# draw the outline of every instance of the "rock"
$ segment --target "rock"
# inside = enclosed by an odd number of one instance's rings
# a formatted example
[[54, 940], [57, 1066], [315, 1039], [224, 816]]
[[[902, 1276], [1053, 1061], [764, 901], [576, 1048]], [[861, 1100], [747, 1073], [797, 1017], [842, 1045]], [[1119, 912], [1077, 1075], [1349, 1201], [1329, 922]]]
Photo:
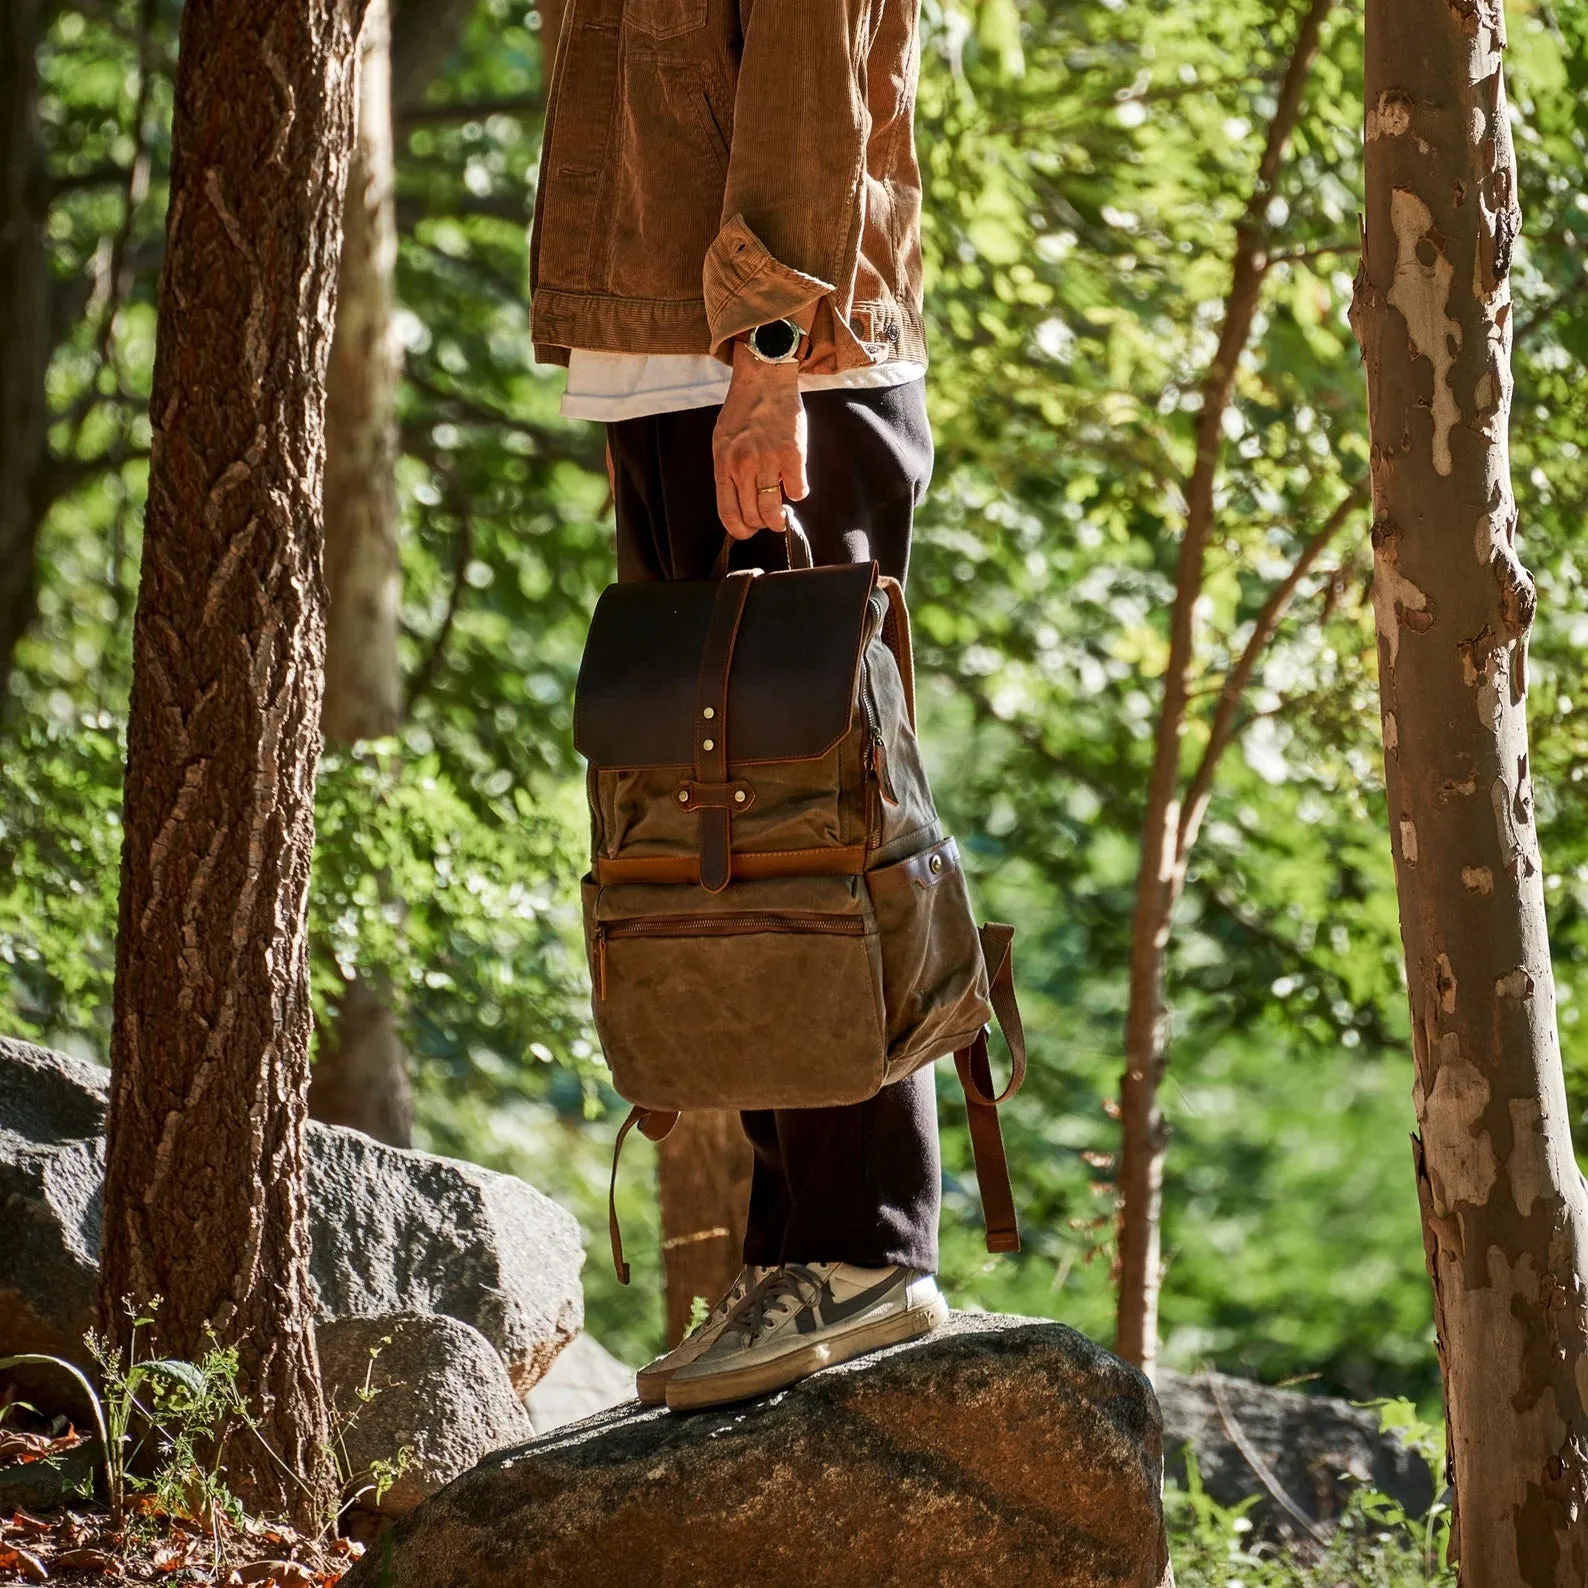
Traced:
[[92, 1500], [97, 1480], [103, 1478], [101, 1447], [97, 1439], [75, 1447], [61, 1455], [27, 1463], [11, 1462], [0, 1465], [0, 1517], [8, 1517], [18, 1510], [36, 1513], [54, 1510], [74, 1499]]
[[392, 1316], [336, 1318], [317, 1325], [316, 1340], [322, 1374], [348, 1477], [360, 1485], [369, 1482], [373, 1462], [393, 1462], [405, 1446], [412, 1454], [407, 1469], [377, 1501], [372, 1491], [359, 1498], [360, 1507], [399, 1517], [498, 1448], [527, 1441], [535, 1431], [498, 1353], [477, 1330], [450, 1317], [407, 1313]]
[[1366, 1485], [1395, 1498], [1412, 1517], [1426, 1514], [1436, 1495], [1427, 1461], [1393, 1434], [1380, 1433], [1377, 1414], [1341, 1400], [1284, 1390], [1218, 1374], [1187, 1376], [1165, 1371], [1158, 1375], [1157, 1389], [1164, 1420], [1168, 1476], [1184, 1484], [1187, 1448], [1194, 1453], [1203, 1488], [1222, 1505], [1232, 1506], [1254, 1494], [1260, 1501], [1248, 1515], [1265, 1535], [1293, 1535], [1301, 1530], [1272, 1496], [1237, 1443], [1231, 1429], [1237, 1430], [1287, 1495], [1313, 1522], [1329, 1522], [1345, 1509], [1352, 1489]]
[[[521, 1396], [534, 1385], [582, 1326], [582, 1242], [574, 1218], [524, 1182], [465, 1163], [380, 1144], [356, 1132], [310, 1122], [307, 1153], [314, 1278], [321, 1319], [414, 1312], [452, 1317], [477, 1329], [501, 1355]], [[0, 1039], [0, 1229], [0, 1354], [42, 1350], [82, 1361], [82, 1336], [94, 1318], [108, 1072], [91, 1064], [21, 1042]]]
[[586, 1332], [566, 1347], [549, 1371], [524, 1400], [536, 1435], [541, 1435], [635, 1399], [635, 1371], [625, 1366]]
[[343, 1588], [602, 1588], [625, 1582], [652, 1588], [738, 1588], [751, 1579], [835, 1588], [889, 1584], [1061, 1588], [1157, 1588], [1171, 1584], [1161, 1506], [1161, 1425], [1151, 1387], [1143, 1376], [1061, 1324], [961, 1313], [936, 1335], [825, 1371], [783, 1393], [735, 1408], [686, 1416], [631, 1405], [487, 1459], [391, 1528], [344, 1580]]
[[83, 1360], [82, 1335], [93, 1319], [104, 1163], [105, 1072], [81, 1060], [0, 1037], [0, 1227], [7, 1237], [0, 1244], [0, 1355], [37, 1351]]
[[583, 1326], [582, 1237], [575, 1218], [525, 1182], [465, 1163], [378, 1143], [355, 1131], [310, 1122], [308, 1154], [313, 1273], [322, 1317], [380, 1316], [403, 1312], [433, 1313], [457, 1319], [476, 1329], [500, 1352], [520, 1396], [527, 1393]]

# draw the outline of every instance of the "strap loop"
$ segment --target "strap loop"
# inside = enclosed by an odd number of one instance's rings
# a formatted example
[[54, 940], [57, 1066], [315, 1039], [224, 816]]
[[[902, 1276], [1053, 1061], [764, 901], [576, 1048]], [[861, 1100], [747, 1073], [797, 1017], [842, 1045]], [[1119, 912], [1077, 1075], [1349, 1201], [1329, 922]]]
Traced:
[[1018, 1220], [997, 1109], [1018, 1091], [1025, 1077], [1027, 1065], [1025, 1038], [1014, 991], [1012, 960], [1013, 927], [991, 922], [981, 929], [981, 944], [989, 975], [989, 998], [1012, 1055], [1012, 1073], [1007, 1087], [995, 1097], [986, 1030], [981, 1031], [971, 1045], [955, 1053], [955, 1065], [966, 1097], [967, 1119], [986, 1226], [986, 1247], [992, 1253], [1020, 1251]]
[[[787, 566], [790, 570], [808, 570], [814, 566], [812, 550], [807, 536], [790, 507], [784, 504], [785, 526], [781, 531], [771, 531], [783, 535], [785, 542]], [[727, 576], [734, 538], [725, 534], [723, 543], [713, 568], [712, 578], [719, 580]]]
[[624, 1259], [619, 1221], [616, 1208], [616, 1183], [619, 1160], [625, 1139], [636, 1124], [649, 1141], [659, 1142], [669, 1134], [679, 1117], [677, 1112], [649, 1110], [635, 1105], [620, 1128], [615, 1141], [609, 1190], [609, 1233], [615, 1270], [619, 1282], [626, 1286], [630, 1281], [630, 1267]]

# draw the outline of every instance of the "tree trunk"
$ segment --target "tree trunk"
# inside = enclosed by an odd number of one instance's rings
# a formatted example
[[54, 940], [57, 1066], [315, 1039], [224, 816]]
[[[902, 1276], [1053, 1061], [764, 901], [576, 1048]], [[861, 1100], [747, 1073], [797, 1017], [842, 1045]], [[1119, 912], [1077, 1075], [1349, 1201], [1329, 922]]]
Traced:
[[121, 1300], [163, 1298], [156, 1334], [162, 1352], [191, 1358], [203, 1350], [207, 1326], [239, 1350], [241, 1385], [259, 1421], [259, 1438], [239, 1433], [228, 1452], [228, 1478], [249, 1507], [315, 1524], [335, 1495], [315, 1350], [303, 1168], [309, 1033], [306, 916], [323, 667], [324, 589], [320, 569], [324, 399], [346, 171], [353, 127], [358, 0], [189, 0], [183, 16], [173, 115], [171, 189], [150, 410], [154, 427], [130, 710], [100, 1293], [102, 1323], [123, 1348], [129, 1335]]
[[1219, 342], [1203, 382], [1193, 467], [1186, 484], [1186, 525], [1180, 546], [1166, 666], [1144, 822], [1133, 922], [1120, 1100], [1122, 1129], [1118, 1190], [1118, 1287], [1115, 1350], [1150, 1374], [1156, 1365], [1161, 1278], [1160, 1233], [1163, 1171], [1167, 1134], [1158, 1097], [1168, 1054], [1164, 983], [1172, 916], [1184, 883], [1192, 828], [1182, 822], [1182, 751], [1195, 649], [1195, 614], [1202, 592], [1205, 551], [1213, 525], [1214, 487], [1222, 452], [1224, 415], [1230, 403], [1239, 360], [1246, 349], [1267, 268], [1267, 209], [1301, 104], [1326, 17], [1335, 0], [1309, 0], [1280, 90], [1252, 193], [1239, 227]]
[[683, 1113], [671, 1133], [659, 1144], [658, 1163], [668, 1344], [675, 1344], [686, 1333], [695, 1297], [703, 1297], [709, 1306], [721, 1298], [741, 1268], [753, 1154], [735, 1112], [705, 1111]]
[[326, 740], [346, 745], [395, 733], [400, 723], [402, 694], [397, 647], [401, 585], [397, 532], [395, 399], [402, 364], [394, 324], [397, 241], [394, 194], [395, 178], [390, 82], [390, 33], [387, 0], [371, 0], [361, 35], [357, 136], [348, 178], [335, 329], [326, 389], [325, 572], [329, 603], [323, 724]]
[[45, 380], [49, 361], [49, 279], [43, 227], [47, 205], [37, 100], [36, 54], [40, 19], [38, 0], [7, 0], [0, 21], [0, 708], [6, 699], [16, 647], [34, 615], [36, 599], [35, 546], [40, 518], [40, 480], [47, 435]]
[[1519, 561], [1506, 441], [1511, 391], [1509, 263], [1520, 220], [1502, 69], [1503, 17], [1491, 0], [1370, 0], [1367, 7], [1365, 248], [1352, 314], [1366, 364], [1372, 437], [1375, 580], [1386, 775], [1413, 1031], [1416, 1171], [1435, 1307], [1457, 1513], [1452, 1541], [1467, 1588], [1563, 1588], [1588, 1582], [1588, 1192], [1573, 1157], [1556, 1026], [1541, 863], [1533, 817], [1524, 701], [1534, 585]]
[[[391, 85], [391, 33], [388, 0], [370, 0], [361, 35], [357, 131], [346, 196], [336, 319], [326, 396], [325, 557], [328, 611], [323, 729], [326, 741], [344, 745], [395, 734], [401, 723], [403, 689], [398, 653], [401, 580], [395, 471], [397, 452], [396, 401], [402, 358], [395, 328], [397, 235]], [[412, 1090], [405, 1048], [385, 991], [360, 978], [349, 985], [330, 1028], [321, 1031], [308, 1101], [312, 1117], [355, 1128], [396, 1146], [412, 1145]]]
[[354, 978], [338, 1001], [332, 1029], [321, 1031], [321, 1045], [312, 1070], [308, 1100], [309, 1116], [326, 1123], [352, 1127], [382, 1142], [404, 1147], [412, 1145], [413, 1099], [408, 1057], [389, 998], [362, 979]]

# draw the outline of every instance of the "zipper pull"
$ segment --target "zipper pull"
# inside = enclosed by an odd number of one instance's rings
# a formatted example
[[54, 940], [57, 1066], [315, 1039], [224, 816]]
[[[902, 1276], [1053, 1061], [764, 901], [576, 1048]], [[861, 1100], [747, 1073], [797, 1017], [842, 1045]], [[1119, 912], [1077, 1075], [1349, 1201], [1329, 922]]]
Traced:
[[874, 733], [871, 740], [870, 760], [872, 770], [884, 799], [890, 806], [898, 807], [899, 802], [888, 772], [885, 743], [881, 735]]

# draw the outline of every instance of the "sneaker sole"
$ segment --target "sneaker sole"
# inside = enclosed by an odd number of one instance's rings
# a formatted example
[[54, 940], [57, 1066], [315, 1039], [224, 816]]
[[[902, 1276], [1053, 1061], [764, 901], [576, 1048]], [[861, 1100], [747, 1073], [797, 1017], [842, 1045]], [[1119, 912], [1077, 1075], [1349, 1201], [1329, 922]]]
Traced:
[[667, 1401], [667, 1387], [674, 1373], [670, 1372], [636, 1376], [636, 1398], [643, 1404], [649, 1406], [665, 1405]]
[[775, 1358], [719, 1373], [684, 1379], [676, 1372], [665, 1385], [667, 1406], [674, 1411], [705, 1409], [775, 1392], [825, 1369], [886, 1346], [902, 1343], [929, 1334], [947, 1319], [950, 1308], [941, 1294], [926, 1304], [888, 1315], [850, 1331], [837, 1334]]

